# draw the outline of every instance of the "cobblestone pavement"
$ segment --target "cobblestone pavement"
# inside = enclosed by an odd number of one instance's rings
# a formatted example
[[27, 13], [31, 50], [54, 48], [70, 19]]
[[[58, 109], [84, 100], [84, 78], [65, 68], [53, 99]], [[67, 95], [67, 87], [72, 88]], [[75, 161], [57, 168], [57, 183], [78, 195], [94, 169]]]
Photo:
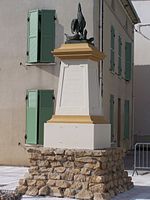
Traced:
[[[133, 180], [135, 187], [129, 191], [128, 191], [113, 198], [112, 200], [150, 200], [150, 173], [144, 173], [140, 172], [138, 176], [136, 174], [133, 178]], [[16, 187], [19, 179], [24, 176], [25, 173], [27, 173], [27, 168], [23, 167], [14, 167], [0, 166], [0, 190], [14, 190]], [[63, 200], [67, 200], [67, 198], [63, 198], [43, 197], [35, 197], [23, 196], [22, 200]], [[132, 170], [128, 170], [129, 174], [131, 175], [133, 171]]]

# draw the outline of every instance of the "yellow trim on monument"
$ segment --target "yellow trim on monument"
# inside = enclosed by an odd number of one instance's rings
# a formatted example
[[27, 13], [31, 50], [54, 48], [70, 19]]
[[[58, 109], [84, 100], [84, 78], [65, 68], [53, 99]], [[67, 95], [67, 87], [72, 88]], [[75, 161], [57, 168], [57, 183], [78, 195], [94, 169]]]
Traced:
[[52, 119], [48, 120], [47, 123], [78, 123], [83, 124], [81, 123], [86, 124], [108, 124], [108, 123], [104, 118], [104, 116], [87, 116], [71, 115], [53, 115]]
[[54, 51], [52, 51], [52, 54], [57, 57], [61, 59], [61, 60], [68, 59], [89, 59], [97, 62], [104, 59], [105, 57], [104, 53], [99, 51], [92, 45], [88, 43], [78, 43], [76, 44], [62, 44], [60, 48], [54, 49]]

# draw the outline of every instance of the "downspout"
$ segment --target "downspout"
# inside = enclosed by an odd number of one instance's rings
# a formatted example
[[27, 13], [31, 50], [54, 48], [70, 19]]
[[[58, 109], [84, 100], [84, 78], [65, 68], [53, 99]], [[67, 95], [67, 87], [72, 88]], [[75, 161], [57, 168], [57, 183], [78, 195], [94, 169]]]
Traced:
[[[103, 29], [104, 13], [104, 0], [100, 0], [99, 3], [99, 42], [98, 40], [99, 46], [99, 50], [103, 52]], [[99, 72], [98, 75], [99, 73], [99, 82], [101, 91], [100, 92], [101, 97], [103, 100], [103, 61], [100, 61], [99, 64], [98, 68]], [[102, 106], [103, 109], [103, 101], [101, 106]], [[103, 113], [103, 110], [102, 111]]]
[[[131, 149], [135, 148], [134, 147], [134, 69], [135, 71], [134, 60], [132, 63], [132, 109], [131, 118], [132, 116], [131, 125], [131, 143], [130, 146], [131, 144]], [[134, 46], [133, 44], [132, 50], [133, 54], [132, 53], [134, 59]], [[134, 44], [134, 42], [132, 43]]]

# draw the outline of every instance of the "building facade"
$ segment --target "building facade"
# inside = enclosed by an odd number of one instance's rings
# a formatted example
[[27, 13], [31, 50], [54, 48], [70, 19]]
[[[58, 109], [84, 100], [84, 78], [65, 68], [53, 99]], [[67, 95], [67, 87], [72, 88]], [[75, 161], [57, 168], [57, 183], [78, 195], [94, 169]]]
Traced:
[[137, 24], [135, 27], [135, 49], [134, 64], [135, 62], [134, 71], [134, 123], [134, 143], [141, 142], [149, 142], [150, 140], [150, 125], [149, 127], [150, 109], [149, 105], [150, 99], [149, 83], [150, 67], [150, 58], [148, 53], [150, 48], [150, 16], [149, 11], [150, 1], [134, 0], [133, 4], [138, 12], [141, 20], [141, 23]]
[[[70, 34], [70, 28], [71, 20], [75, 18], [77, 13], [78, 0], [63, 0], [63, 7], [58, 0], [45, 0], [41, 1], [33, 0], [25, 1], [14, 0], [13, 2], [6, 0], [0, 2], [0, 20], [1, 30], [0, 34], [1, 38], [0, 49], [1, 66], [0, 67], [0, 89], [1, 93], [0, 104], [0, 164], [19, 165], [28, 165], [26, 150], [26, 145], [32, 145], [32, 141], [28, 143], [29, 134], [27, 131], [27, 104], [32, 104], [35, 97], [28, 102], [29, 94], [27, 91], [34, 91], [53, 90], [56, 99], [60, 64], [60, 60], [52, 58], [50, 51], [60, 46], [65, 40], [65, 33]], [[112, 145], [117, 146], [123, 146], [130, 149], [132, 143], [133, 123], [133, 57], [134, 35], [134, 24], [138, 23], [139, 19], [130, 1], [126, 0], [100, 0], [80, 0], [85, 18], [87, 23], [86, 27], [89, 38], [93, 36], [95, 45], [98, 49], [104, 52], [106, 56], [105, 61], [99, 64], [99, 72], [100, 94], [103, 100], [103, 112], [106, 120], [112, 124]], [[54, 108], [55, 110], [55, 99], [52, 97]], [[33, 124], [31, 116], [29, 121]]]

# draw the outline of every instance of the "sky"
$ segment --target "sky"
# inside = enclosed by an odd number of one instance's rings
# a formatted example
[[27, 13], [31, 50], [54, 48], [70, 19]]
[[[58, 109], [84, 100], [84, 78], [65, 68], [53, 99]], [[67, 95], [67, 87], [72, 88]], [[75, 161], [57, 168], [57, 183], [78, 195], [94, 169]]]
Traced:
[[137, 0], [132, 1], [132, 2], [134, 6], [141, 21], [141, 23], [136, 25], [135, 27], [136, 29], [141, 31], [141, 33], [145, 36], [140, 35], [140, 34], [135, 32], [135, 39], [134, 60], [135, 65], [150, 65], [150, 57], [148, 52], [150, 52], [150, 0], [141, 0], [143, 1]]

